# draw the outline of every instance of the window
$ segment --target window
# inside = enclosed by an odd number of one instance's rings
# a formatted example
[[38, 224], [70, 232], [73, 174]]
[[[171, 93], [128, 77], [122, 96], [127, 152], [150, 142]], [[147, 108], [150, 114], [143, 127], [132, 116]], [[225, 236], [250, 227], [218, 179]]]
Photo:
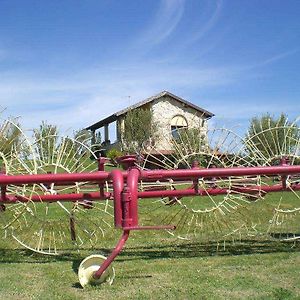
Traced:
[[183, 128], [187, 128], [188, 126], [187, 120], [182, 116], [180, 115], [176, 115], [171, 121], [171, 132], [172, 136], [174, 139], [178, 139], [179, 137], [179, 130]]

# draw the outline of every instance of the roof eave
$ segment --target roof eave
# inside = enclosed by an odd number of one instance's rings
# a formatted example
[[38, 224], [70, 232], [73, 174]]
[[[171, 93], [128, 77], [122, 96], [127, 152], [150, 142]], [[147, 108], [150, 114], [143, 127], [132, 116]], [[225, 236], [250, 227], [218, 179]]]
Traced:
[[95, 130], [100, 128], [117, 120], [117, 115], [115, 114], [113, 114], [108, 117], [97, 122], [85, 128], [85, 130], [90, 130], [95, 131]]

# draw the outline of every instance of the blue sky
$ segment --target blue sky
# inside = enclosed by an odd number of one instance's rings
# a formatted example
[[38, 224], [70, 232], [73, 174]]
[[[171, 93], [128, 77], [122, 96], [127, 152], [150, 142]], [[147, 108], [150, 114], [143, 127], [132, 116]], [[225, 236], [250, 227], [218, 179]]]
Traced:
[[21, 116], [21, 122], [26, 129], [36, 127], [44, 120], [59, 125], [62, 131], [75, 130], [89, 125], [114, 112], [166, 89], [216, 114], [211, 124], [219, 126], [238, 126], [240, 131], [245, 131], [251, 117], [265, 113], [278, 114], [285, 111], [291, 119], [300, 114], [300, 1], [252, 0], [163, 0], [159, 1], [135, 0], [130, 1], [88, 0], [66, 1], [0, 0], [0, 107], [6, 108], [5, 115]]

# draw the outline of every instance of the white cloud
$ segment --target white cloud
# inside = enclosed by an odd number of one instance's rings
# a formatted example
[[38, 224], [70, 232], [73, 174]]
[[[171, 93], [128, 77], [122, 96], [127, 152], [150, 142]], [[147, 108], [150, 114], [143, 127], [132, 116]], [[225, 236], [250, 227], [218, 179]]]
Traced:
[[[50, 123], [58, 125], [63, 133], [68, 129], [70, 134], [74, 130], [88, 126], [111, 114], [132, 104], [155, 94], [163, 90], [168, 90], [183, 97], [216, 114], [212, 121], [216, 124], [232, 126], [233, 122], [246, 124], [245, 122], [254, 116], [266, 112], [277, 114], [282, 111], [281, 99], [257, 99], [241, 98], [234, 102], [234, 98], [229, 101], [217, 99], [206, 98], [204, 103], [197, 103], [191, 91], [198, 89], [208, 94], [212, 90], [227, 86], [231, 86], [247, 79], [249, 75], [249, 69], [243, 66], [210, 68], [204, 68], [176, 66], [169, 66], [162, 64], [156, 65], [150, 62], [139, 65], [121, 65], [108, 67], [88, 69], [66, 76], [42, 76], [38, 73], [23, 73], [13, 77], [13, 71], [0, 85], [0, 107], [7, 107], [7, 113], [16, 116], [21, 116], [21, 122], [25, 128], [33, 128], [38, 126], [42, 120], [46, 120]], [[287, 100], [285, 104], [284, 110], [289, 116], [294, 117], [294, 112], [299, 110]], [[185, 90], [189, 94], [182, 94]], [[254, 72], [250, 72], [252, 77]]]
[[282, 52], [267, 58], [261, 60], [257, 62], [254, 62], [248, 65], [245, 65], [244, 69], [247, 70], [258, 69], [258, 68], [270, 65], [278, 61], [285, 59], [285, 58], [297, 53], [300, 50], [297, 48], [295, 49], [294, 49]]
[[138, 44], [144, 47], [148, 46], [152, 46], [158, 44], [162, 42], [171, 35], [176, 28], [182, 17], [184, 12], [184, 8], [185, 0], [162, 0], [159, 8], [157, 12], [155, 17], [151, 21], [150, 26], [143, 31], [139, 40], [138, 39]]
[[199, 40], [203, 37], [216, 25], [219, 20], [220, 15], [222, 10], [223, 2], [223, 0], [217, 0], [216, 3], [215, 8], [204, 24], [199, 24], [198, 27], [199, 29], [193, 32], [192, 34], [186, 41], [187, 44], [195, 42]]
[[132, 66], [125, 65], [116, 67], [98, 68], [84, 70], [66, 77], [42, 76], [38, 73], [20, 73], [13, 77], [13, 71], [0, 85], [0, 103], [2, 107], [7, 107], [11, 114], [22, 116], [23, 123], [28, 127], [34, 127], [44, 120], [57, 124], [65, 129], [71, 127], [75, 129], [89, 125], [127, 106], [163, 90], [169, 90], [175, 93], [184, 89], [191, 89], [200, 88], [204, 90], [219, 86], [230, 85], [240, 77], [238, 68], [203, 68], [159, 65], [154, 65], [150, 62], [142, 65]]
[[238, 100], [233, 99], [230, 102], [222, 100], [223, 101], [213, 101], [215, 108], [213, 112], [215, 113], [218, 119], [226, 120], [231, 119], [240, 120], [244, 119], [248, 120], [253, 117], [268, 113], [272, 114], [277, 115], [283, 112], [288, 114], [292, 119], [296, 117], [299, 111], [300, 107], [296, 108], [292, 101], [286, 101], [284, 107], [282, 104], [282, 99], [278, 99], [265, 97], [266, 98], [260, 99], [239, 98]]

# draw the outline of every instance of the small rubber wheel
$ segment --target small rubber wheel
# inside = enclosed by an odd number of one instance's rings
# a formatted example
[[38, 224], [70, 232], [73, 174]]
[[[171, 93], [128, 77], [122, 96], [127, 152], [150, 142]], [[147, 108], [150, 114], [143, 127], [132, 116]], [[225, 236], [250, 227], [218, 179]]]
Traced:
[[78, 273], [79, 281], [82, 287], [84, 287], [88, 285], [99, 285], [106, 282], [110, 284], [111, 285], [112, 284], [115, 277], [115, 271], [113, 267], [111, 266], [108, 267], [99, 279], [94, 279], [93, 275], [100, 267], [102, 263], [106, 260], [106, 257], [102, 255], [91, 255], [84, 259], [81, 263], [79, 267]]

